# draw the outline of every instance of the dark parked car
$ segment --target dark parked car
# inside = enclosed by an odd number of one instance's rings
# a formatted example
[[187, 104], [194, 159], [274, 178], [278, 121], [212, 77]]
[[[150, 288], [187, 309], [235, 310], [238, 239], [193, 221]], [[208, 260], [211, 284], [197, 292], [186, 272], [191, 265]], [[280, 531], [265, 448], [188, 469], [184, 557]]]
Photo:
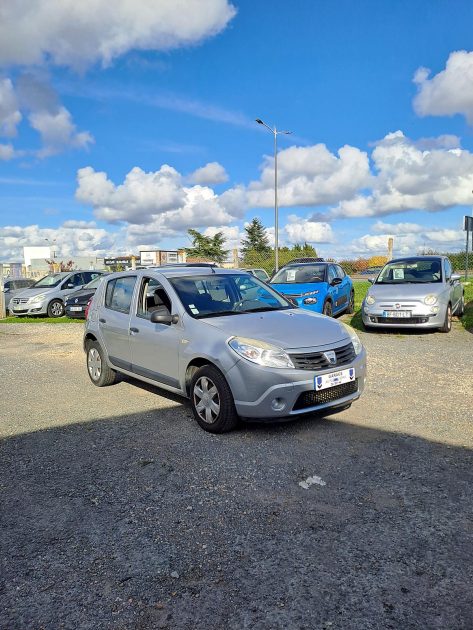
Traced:
[[23, 290], [32, 286], [36, 281], [35, 279], [23, 278], [17, 278], [13, 279], [7, 279], [4, 283], [4, 287], [3, 289], [5, 297], [5, 307], [8, 311], [9, 301], [18, 293]]
[[93, 297], [102, 277], [109, 274], [102, 274], [94, 279], [82, 288], [67, 296], [64, 303], [66, 317], [75, 318], [80, 318], [85, 319], [86, 315], [85, 311], [89, 300]]

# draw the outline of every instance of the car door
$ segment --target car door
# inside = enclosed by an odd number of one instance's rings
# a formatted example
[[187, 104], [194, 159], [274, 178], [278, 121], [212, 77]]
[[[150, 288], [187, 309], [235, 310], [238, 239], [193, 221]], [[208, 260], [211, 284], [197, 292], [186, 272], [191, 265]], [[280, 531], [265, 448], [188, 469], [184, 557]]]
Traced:
[[136, 275], [127, 275], [109, 280], [105, 288], [104, 304], [98, 308], [98, 323], [101, 337], [105, 346], [110, 362], [120, 368], [131, 371], [130, 323], [130, 315], [136, 281]]
[[153, 311], [158, 309], [161, 314], [174, 314], [176, 297], [170, 295], [156, 278], [144, 276], [140, 281], [137, 294], [138, 298], [130, 316], [130, 340], [132, 371], [138, 375], [151, 379], [158, 385], [165, 385], [180, 389], [179, 372], [179, 351], [183, 337], [182, 321], [175, 324], [153, 323], [149, 320]]
[[342, 281], [339, 287], [340, 305], [343, 309], [347, 307], [350, 298], [351, 288], [351, 282], [349, 278], [340, 266], [341, 265], [335, 265], [336, 272], [338, 279], [339, 277]]
[[332, 302], [332, 310], [334, 314], [341, 310], [342, 306], [340, 304], [340, 285], [332, 285], [333, 280], [337, 277], [336, 269], [334, 265], [329, 265], [327, 272], [328, 290], [328, 295], [330, 295]]
[[84, 283], [83, 274], [79, 272], [78, 273], [74, 273], [63, 281], [61, 287], [59, 294], [59, 297], [64, 300], [67, 296], [82, 287]]
[[463, 293], [463, 289], [460, 281], [452, 282], [451, 278], [453, 270], [450, 262], [448, 259], [444, 259], [444, 277], [446, 282], [450, 289], [450, 300], [452, 304], [452, 308], [455, 313], [455, 311]]

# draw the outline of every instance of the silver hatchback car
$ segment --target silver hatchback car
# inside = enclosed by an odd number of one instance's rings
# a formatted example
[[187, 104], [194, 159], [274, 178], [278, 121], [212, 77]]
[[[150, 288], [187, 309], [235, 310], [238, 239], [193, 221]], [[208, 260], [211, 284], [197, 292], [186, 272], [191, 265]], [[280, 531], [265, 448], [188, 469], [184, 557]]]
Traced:
[[464, 290], [459, 275], [453, 274], [450, 260], [443, 256], [416, 256], [396, 259], [387, 263], [376, 278], [370, 280], [373, 284], [362, 302], [362, 317], [364, 326], [368, 328], [396, 326], [403, 327], [437, 328], [442, 332], [450, 332], [452, 323], [452, 314], [460, 316], [464, 314]]
[[84, 286], [104, 272], [95, 270], [82, 271], [78, 271], [52, 273], [42, 278], [30, 287], [18, 293], [10, 302], [9, 308], [11, 315], [19, 316], [30, 315], [46, 315], [53, 318], [62, 317], [65, 313], [64, 301], [68, 295]]
[[90, 305], [84, 338], [88, 374], [95, 386], [111, 385], [120, 372], [189, 398], [196, 420], [203, 429], [217, 434], [235, 427], [239, 416], [249, 418], [280, 418], [310, 412], [332, 413], [349, 407], [363, 392], [366, 369], [366, 353], [353, 329], [333, 319], [298, 308], [257, 278], [240, 270], [183, 267], [154, 269], [112, 274], [103, 279]]

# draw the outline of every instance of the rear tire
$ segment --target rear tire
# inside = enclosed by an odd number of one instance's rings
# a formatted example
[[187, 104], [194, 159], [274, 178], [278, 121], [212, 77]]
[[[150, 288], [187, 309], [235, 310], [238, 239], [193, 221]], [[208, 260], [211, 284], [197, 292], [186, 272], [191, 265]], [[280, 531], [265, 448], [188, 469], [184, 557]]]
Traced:
[[443, 324], [439, 329], [439, 331], [443, 333], [447, 333], [451, 331], [452, 323], [452, 308], [450, 303], [449, 303], [446, 310], [445, 319]]
[[114, 384], [116, 380], [116, 372], [109, 367], [106, 361], [103, 350], [97, 341], [89, 340], [86, 345], [86, 364], [89, 377], [93, 384], [98, 387], [104, 387]]
[[332, 317], [333, 315], [333, 310], [331, 301], [327, 300], [324, 304], [323, 309], [323, 314], [329, 317]]
[[225, 378], [219, 370], [211, 365], [204, 365], [193, 374], [190, 387], [190, 400], [193, 413], [196, 420], [202, 429], [212, 433], [222, 433], [230, 431], [238, 424], [238, 416], [235, 408], [233, 395]]
[[65, 310], [63, 302], [59, 300], [55, 299], [50, 302], [48, 306], [47, 311], [48, 316], [52, 318], [56, 318], [64, 316]]
[[346, 313], [349, 314], [354, 314], [355, 310], [355, 300], [354, 291], [352, 290], [350, 294], [349, 302], [347, 307], [346, 309]]

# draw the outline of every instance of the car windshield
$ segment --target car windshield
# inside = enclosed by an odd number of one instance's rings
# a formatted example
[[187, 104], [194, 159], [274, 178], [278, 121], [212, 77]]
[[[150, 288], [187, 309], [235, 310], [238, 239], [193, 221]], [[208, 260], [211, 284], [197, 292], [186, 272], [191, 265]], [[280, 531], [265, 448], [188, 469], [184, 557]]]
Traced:
[[64, 278], [64, 276], [58, 273], [54, 274], [51, 274], [44, 277], [29, 288], [49, 288], [57, 286]]
[[295, 308], [292, 304], [257, 278], [249, 274], [213, 274], [211, 275], [176, 277], [170, 280], [188, 314], [197, 319], [221, 316], [240, 315], [253, 312], [270, 311]]
[[282, 268], [271, 280], [271, 284], [288, 284], [311, 283], [319, 283], [325, 281], [326, 265], [322, 264], [301, 264], [299, 265], [292, 265]]
[[439, 283], [442, 281], [441, 268], [441, 259], [406, 259], [404, 260], [398, 260], [387, 264], [383, 269], [376, 280], [376, 284], [408, 284]]
[[103, 273], [95, 278], [83, 287], [85, 289], [96, 289], [98, 286], [103, 276]]

